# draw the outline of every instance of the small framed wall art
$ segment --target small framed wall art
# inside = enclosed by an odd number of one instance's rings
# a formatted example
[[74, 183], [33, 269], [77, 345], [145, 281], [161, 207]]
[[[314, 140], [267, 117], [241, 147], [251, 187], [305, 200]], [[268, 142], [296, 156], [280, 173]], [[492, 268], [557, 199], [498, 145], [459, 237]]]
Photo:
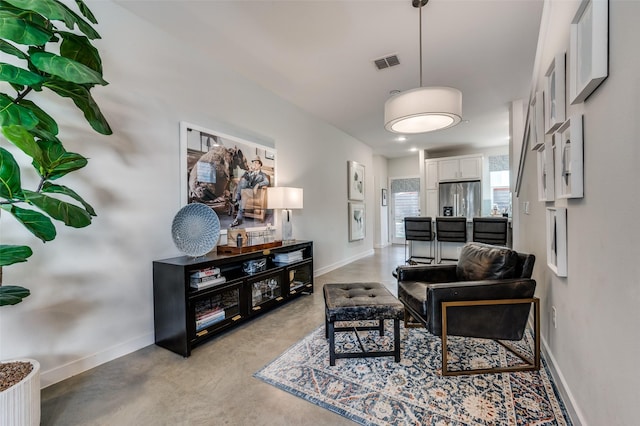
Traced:
[[584, 102], [608, 76], [608, 0], [582, 0], [574, 17], [571, 24], [570, 41], [570, 68], [571, 72], [570, 85], [570, 101], [571, 105]]
[[545, 133], [550, 134], [558, 128], [565, 120], [565, 53], [557, 54], [549, 66], [545, 75], [546, 89], [544, 100], [545, 126]]
[[365, 198], [365, 166], [361, 164], [354, 161], [348, 161], [348, 200], [363, 201]]
[[567, 208], [547, 207], [547, 214], [546, 221], [547, 233], [546, 237], [547, 243], [547, 265], [558, 277], [567, 277]]
[[558, 190], [557, 198], [582, 198], [584, 194], [583, 181], [583, 115], [577, 115], [569, 118], [558, 130], [556, 134], [556, 178]]
[[553, 152], [552, 142], [549, 140], [537, 151], [538, 169], [538, 201], [554, 201], [555, 193], [555, 188]]
[[365, 207], [364, 203], [360, 203], [348, 202], [349, 220], [349, 240], [350, 242], [364, 239], [365, 237], [366, 222], [365, 221]]

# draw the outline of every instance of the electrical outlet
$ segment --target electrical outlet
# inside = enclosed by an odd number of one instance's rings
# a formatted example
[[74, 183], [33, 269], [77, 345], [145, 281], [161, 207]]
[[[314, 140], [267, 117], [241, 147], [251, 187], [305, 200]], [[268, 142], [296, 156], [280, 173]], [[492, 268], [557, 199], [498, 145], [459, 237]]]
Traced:
[[557, 311], [555, 306], [552, 306], [552, 322], [554, 329], [557, 329]]

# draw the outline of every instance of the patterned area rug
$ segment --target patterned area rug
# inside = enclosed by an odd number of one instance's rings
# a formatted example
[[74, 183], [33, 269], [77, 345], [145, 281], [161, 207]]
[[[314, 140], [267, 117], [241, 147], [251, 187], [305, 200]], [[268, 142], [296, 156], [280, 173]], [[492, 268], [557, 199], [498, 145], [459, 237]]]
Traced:
[[[293, 346], [275, 360], [255, 374], [257, 378], [363, 425], [571, 425], [570, 420], [544, 362], [540, 371], [445, 377], [441, 375], [441, 340], [420, 328], [401, 328], [401, 363], [395, 363], [391, 357], [338, 359], [334, 367], [329, 366], [328, 342], [322, 326]], [[449, 337], [449, 370], [453, 369], [455, 362], [463, 366], [512, 365], [521, 361], [498, 344], [488, 340]], [[392, 346], [392, 324], [388, 321], [385, 337], [377, 336], [377, 332], [358, 332], [366, 350], [389, 350]], [[360, 349], [354, 332], [336, 333], [336, 352], [354, 352]], [[526, 335], [520, 348], [533, 347], [530, 335]]]

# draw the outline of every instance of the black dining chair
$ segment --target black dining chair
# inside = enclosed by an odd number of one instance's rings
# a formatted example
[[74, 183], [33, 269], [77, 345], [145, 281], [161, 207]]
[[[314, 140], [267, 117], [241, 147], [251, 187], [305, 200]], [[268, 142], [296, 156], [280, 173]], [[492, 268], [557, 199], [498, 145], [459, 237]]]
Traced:
[[472, 241], [477, 242], [494, 245], [503, 246], [507, 246], [508, 218], [504, 217], [478, 217], [473, 218]]
[[444, 260], [448, 260], [457, 261], [457, 258], [442, 258], [442, 242], [462, 243], [463, 244], [467, 242], [467, 222], [466, 217], [455, 217], [436, 217], [436, 240], [438, 244], [438, 263], [440, 263]]
[[[406, 263], [410, 264], [421, 263], [425, 263], [429, 264], [435, 259], [433, 243], [434, 241], [434, 235], [432, 227], [432, 217], [404, 217], [405, 239], [405, 255]], [[429, 242], [429, 256], [413, 256], [413, 241], [422, 241]]]

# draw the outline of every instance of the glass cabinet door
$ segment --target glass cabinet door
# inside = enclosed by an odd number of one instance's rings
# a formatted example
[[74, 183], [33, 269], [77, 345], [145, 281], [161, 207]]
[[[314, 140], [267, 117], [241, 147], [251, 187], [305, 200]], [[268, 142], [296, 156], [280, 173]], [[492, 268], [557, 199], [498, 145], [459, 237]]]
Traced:
[[240, 286], [237, 285], [230, 288], [219, 290], [199, 297], [193, 301], [195, 327], [196, 335], [200, 335], [204, 330], [228, 319], [232, 319], [237, 318], [240, 314]]
[[260, 279], [250, 280], [249, 283], [251, 294], [251, 309], [254, 311], [261, 309], [261, 305], [274, 301], [279, 301], [283, 299], [283, 289], [281, 279], [281, 274], [273, 275]]
[[288, 278], [289, 294], [293, 295], [298, 293], [312, 286], [312, 264], [309, 260], [309, 262], [288, 269], [287, 274]]

